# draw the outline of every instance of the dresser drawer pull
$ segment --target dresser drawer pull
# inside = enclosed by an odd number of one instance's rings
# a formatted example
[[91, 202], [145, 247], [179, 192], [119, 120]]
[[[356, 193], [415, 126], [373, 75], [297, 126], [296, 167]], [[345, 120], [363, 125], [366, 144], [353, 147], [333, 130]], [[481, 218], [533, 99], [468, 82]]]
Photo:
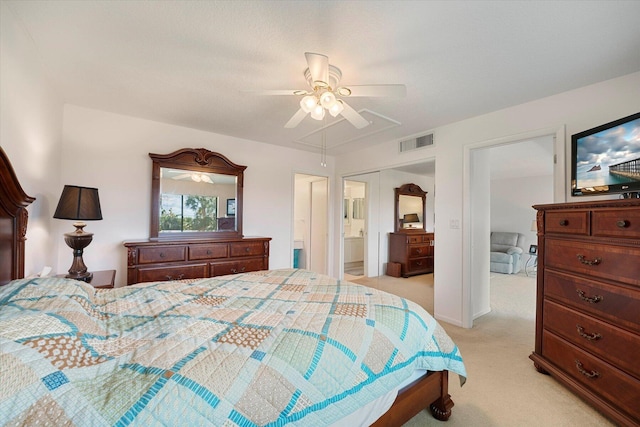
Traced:
[[207, 253], [207, 255], [211, 255], [212, 253], [211, 249], [207, 249], [206, 255]]
[[584, 255], [578, 254], [577, 257], [582, 264], [587, 265], [593, 266], [594, 265], [598, 265], [601, 263], [602, 259], [600, 258], [596, 258], [592, 260], [586, 259]]
[[629, 226], [629, 222], [625, 220], [620, 220], [616, 222], [617, 227], [621, 228], [625, 228]]
[[231, 271], [233, 274], [244, 273], [246, 269], [246, 268], [244, 265], [240, 270], [236, 269], [231, 269]]
[[577, 370], [583, 375], [588, 378], [590, 378], [594, 379], [600, 376], [599, 372], [595, 371], [590, 371], [590, 372], [585, 370], [581, 362], [577, 359], [575, 361]]
[[585, 330], [582, 326], [578, 325], [576, 325], [577, 329], [579, 335], [584, 338], [591, 341], [591, 340], [596, 341], [603, 337], [598, 333], [592, 333], [590, 334], [585, 332]]
[[416, 250], [417, 254], [422, 254], [422, 250], [419, 248], [417, 249]]
[[159, 256], [160, 258], [164, 258], [166, 256], [164, 252], [160, 252]]
[[181, 275], [177, 276], [174, 280], [173, 276], [169, 275], [166, 275], [166, 279], [170, 281], [177, 280], [181, 280], [184, 276], [184, 274], [179, 274]]
[[568, 220], [564, 219], [559, 221], [559, 225], [565, 227], [563, 226], [567, 226], [569, 224]]
[[581, 299], [587, 302], [592, 303], [597, 303], [601, 301], [602, 301], [603, 297], [598, 295], [597, 295], [593, 297], [587, 297], [583, 290], [577, 290], [576, 291]]

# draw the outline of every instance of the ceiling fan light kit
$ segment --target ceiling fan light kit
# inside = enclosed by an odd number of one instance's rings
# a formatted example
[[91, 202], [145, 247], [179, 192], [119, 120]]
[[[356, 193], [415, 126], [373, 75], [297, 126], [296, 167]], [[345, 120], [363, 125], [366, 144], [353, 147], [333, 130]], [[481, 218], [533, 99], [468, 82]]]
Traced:
[[[360, 96], [366, 97], [385, 96], [397, 96], [402, 97], [406, 95], [406, 86], [397, 84], [387, 85], [363, 85], [347, 87], [339, 85], [342, 75], [340, 69], [328, 63], [328, 56], [320, 54], [305, 52], [308, 67], [304, 72], [305, 78], [312, 91], [299, 90], [287, 91], [280, 90], [270, 91], [261, 91], [261, 94], [283, 95], [288, 94], [303, 97], [300, 102], [300, 108], [285, 125], [285, 128], [295, 128], [308, 114], [315, 120], [322, 121], [325, 117], [325, 109], [333, 117], [340, 115], [358, 129], [368, 126], [369, 122], [343, 100], [337, 97]], [[357, 89], [355, 94], [352, 88]]]

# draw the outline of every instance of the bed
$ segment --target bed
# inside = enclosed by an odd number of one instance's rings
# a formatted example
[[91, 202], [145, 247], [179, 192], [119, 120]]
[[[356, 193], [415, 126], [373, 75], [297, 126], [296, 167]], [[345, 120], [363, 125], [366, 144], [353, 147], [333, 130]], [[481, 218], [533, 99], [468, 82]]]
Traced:
[[[23, 264], [9, 273], [1, 272], [6, 283], [0, 290], [0, 424], [29, 425], [47, 421], [55, 425], [112, 425], [313, 426], [400, 425], [428, 406], [437, 419], [448, 420], [453, 404], [448, 393], [448, 371], [455, 372], [463, 382], [467, 374], [459, 350], [439, 324], [418, 305], [393, 295], [300, 269], [280, 269], [195, 280], [145, 283], [109, 290], [97, 290], [83, 282], [59, 278], [24, 278]], [[20, 245], [2, 245], [0, 257], [14, 253]], [[0, 192], [3, 207], [12, 195]], [[12, 238], [25, 240], [23, 231], [18, 229]], [[14, 215], [1, 208], [3, 218]]]

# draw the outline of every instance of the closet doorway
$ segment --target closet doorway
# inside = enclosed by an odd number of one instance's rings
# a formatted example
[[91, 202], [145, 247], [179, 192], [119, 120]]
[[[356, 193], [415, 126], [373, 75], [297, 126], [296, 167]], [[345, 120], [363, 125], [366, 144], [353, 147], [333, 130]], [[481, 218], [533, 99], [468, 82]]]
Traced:
[[293, 268], [304, 268], [322, 274], [328, 274], [328, 177], [303, 174], [294, 174], [294, 212], [292, 264]]

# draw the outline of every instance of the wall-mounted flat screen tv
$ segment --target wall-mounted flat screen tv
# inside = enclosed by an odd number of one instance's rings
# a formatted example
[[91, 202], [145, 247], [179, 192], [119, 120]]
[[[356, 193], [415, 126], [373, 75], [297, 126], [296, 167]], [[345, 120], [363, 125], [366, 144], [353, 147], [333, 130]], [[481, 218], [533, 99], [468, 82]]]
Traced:
[[573, 196], [608, 194], [622, 194], [626, 197], [638, 197], [640, 190], [640, 112], [630, 116], [572, 135], [572, 164], [571, 186]]

